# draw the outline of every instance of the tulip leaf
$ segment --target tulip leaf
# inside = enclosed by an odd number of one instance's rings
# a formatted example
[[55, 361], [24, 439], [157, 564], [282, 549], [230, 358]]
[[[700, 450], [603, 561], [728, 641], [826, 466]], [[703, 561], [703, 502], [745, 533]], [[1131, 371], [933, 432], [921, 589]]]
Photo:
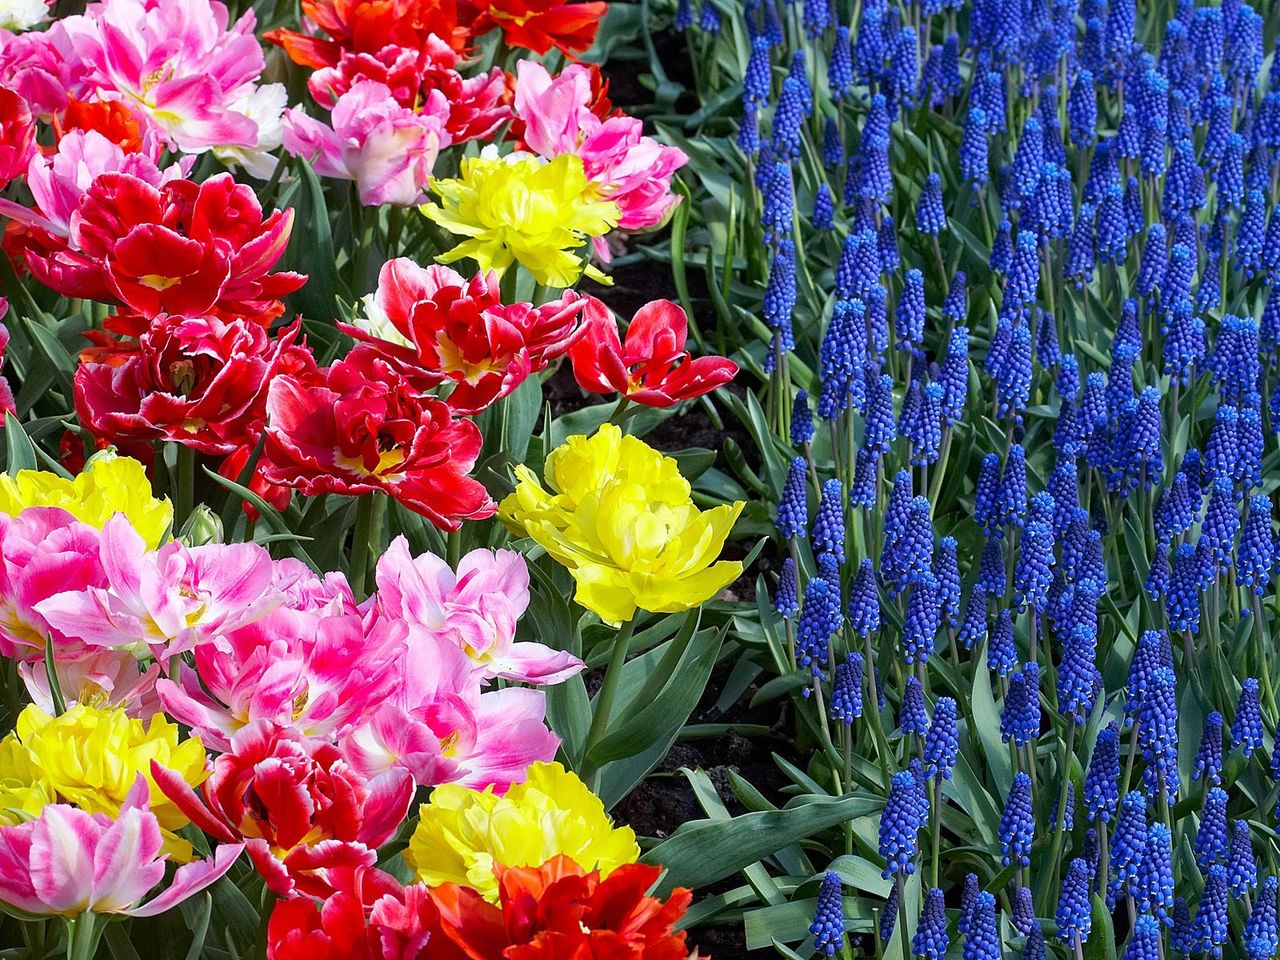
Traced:
[[5, 413], [5, 436], [6, 468], [9, 475], [15, 478], [20, 470], [34, 470], [39, 468], [34, 447], [22, 425], [12, 413]]
[[302, 546], [302, 541], [295, 535], [279, 512], [262, 498], [251, 490], [205, 467], [204, 472], [213, 480], [225, 488], [236, 493], [258, 511], [262, 520], [266, 522], [276, 533], [284, 536], [281, 542], [285, 544], [293, 556], [309, 566], [317, 575], [322, 572], [312, 558]]
[[[598, 765], [636, 755], [667, 734], [673, 739], [700, 699], [717, 657], [724, 630], [706, 631], [699, 634], [670, 672], [670, 680], [652, 699], [637, 695], [635, 704], [644, 704], [638, 711], [623, 714], [619, 723], [597, 743], [588, 758]], [[678, 648], [677, 637], [666, 652]]]
[[307, 274], [309, 279], [301, 288], [289, 297], [290, 303], [299, 313], [315, 319], [332, 320], [338, 317], [338, 282], [335, 250], [325, 195], [318, 177], [305, 159], [297, 158], [295, 162], [306, 190], [299, 190], [295, 208], [297, 212], [290, 243], [285, 259], [289, 266]]
[[842, 797], [808, 796], [797, 798], [781, 810], [744, 814], [729, 820], [708, 819], [688, 822], [680, 826], [673, 835], [644, 854], [642, 861], [665, 866], [666, 872], [658, 885], [663, 894], [678, 886], [700, 889], [734, 874], [781, 848], [808, 838], [826, 829], [856, 818], [878, 814], [883, 806], [883, 799], [870, 794], [852, 793]]
[[203, 952], [212, 914], [213, 901], [210, 892], [206, 890], [198, 901], [188, 901], [182, 904], [183, 913], [186, 914], [193, 936], [193, 941], [186, 955], [186, 960], [199, 960]]
[[35, 348], [51, 369], [61, 388], [69, 398], [72, 394], [73, 384], [72, 378], [77, 362], [53, 331], [40, 323], [32, 321], [24, 325], [24, 329], [31, 338]]

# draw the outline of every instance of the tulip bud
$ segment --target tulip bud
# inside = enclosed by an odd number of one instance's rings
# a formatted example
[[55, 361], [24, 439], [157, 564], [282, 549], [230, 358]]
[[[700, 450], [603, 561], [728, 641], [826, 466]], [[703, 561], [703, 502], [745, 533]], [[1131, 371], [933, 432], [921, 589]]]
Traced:
[[193, 511], [182, 528], [179, 538], [186, 544], [191, 547], [223, 542], [224, 531], [220, 517], [204, 504], [200, 504]]

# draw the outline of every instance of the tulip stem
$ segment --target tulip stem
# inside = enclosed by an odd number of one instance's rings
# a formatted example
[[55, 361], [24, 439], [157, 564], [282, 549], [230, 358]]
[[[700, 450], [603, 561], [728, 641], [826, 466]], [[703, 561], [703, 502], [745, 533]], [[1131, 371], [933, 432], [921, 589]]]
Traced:
[[623, 623], [617, 633], [601, 687], [597, 695], [583, 755], [583, 777], [594, 790], [597, 786], [596, 779], [598, 764], [591, 756], [592, 751], [605, 736], [614, 701], [629, 647], [635, 623], [634, 618]]
[[183, 444], [179, 444], [176, 451], [175, 504], [174, 532], [182, 529], [194, 509], [195, 450]]
[[86, 911], [76, 917], [67, 919], [67, 960], [92, 960], [96, 953], [99, 939], [103, 928], [94, 912]]
[[358, 497], [356, 505], [356, 516], [351, 546], [350, 570], [351, 574], [351, 588], [362, 601], [368, 594], [369, 571], [372, 567], [371, 561], [377, 553], [376, 539], [380, 538], [385, 502], [381, 494], [374, 492]]

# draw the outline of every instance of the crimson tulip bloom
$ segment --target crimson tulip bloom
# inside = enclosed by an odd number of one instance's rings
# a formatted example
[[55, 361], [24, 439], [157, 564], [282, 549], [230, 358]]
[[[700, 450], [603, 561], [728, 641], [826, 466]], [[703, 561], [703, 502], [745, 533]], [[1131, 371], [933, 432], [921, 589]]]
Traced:
[[297, 893], [325, 898], [333, 891], [327, 875], [334, 869], [374, 865], [377, 849], [393, 836], [408, 811], [414, 788], [411, 776], [399, 769], [366, 779], [345, 761], [335, 745], [306, 738], [264, 719], [241, 729], [231, 740], [231, 750], [216, 757], [211, 774], [197, 793], [176, 773], [153, 762], [150, 769], [157, 786], [197, 827], [225, 844], [243, 841], [253, 863], [272, 892], [285, 896]]
[[454, 50], [465, 50], [470, 36], [465, 23], [471, 12], [470, 3], [451, 0], [302, 0], [301, 7], [307, 32], [302, 33], [281, 28], [267, 32], [264, 39], [281, 47], [296, 64], [314, 69], [336, 65], [344, 53], [375, 53], [390, 44], [417, 49], [425, 47], [433, 35], [445, 39]]
[[[268, 383], [276, 374], [315, 368], [309, 351], [295, 344], [300, 329], [297, 321], [272, 339], [259, 324], [238, 318], [226, 321], [213, 317], [176, 317], [161, 314], [140, 332], [129, 330], [136, 342], [98, 332], [90, 333], [98, 345], [83, 352], [74, 379], [74, 399], [80, 421], [98, 437], [116, 445], [165, 439], [184, 444], [206, 454], [229, 454], [243, 446], [252, 447], [261, 431]], [[115, 317], [113, 328], [125, 331], [130, 318]]]
[[269, 421], [262, 473], [267, 482], [298, 489], [308, 495], [336, 493], [356, 496], [382, 490], [445, 531], [459, 529], [462, 520], [490, 517], [497, 508], [482, 484], [467, 475], [481, 452], [482, 436], [472, 421], [455, 419], [453, 410], [445, 402], [425, 396], [386, 362], [365, 348], [358, 348], [345, 359], [311, 376], [274, 378], [266, 398]]
[[569, 351], [576, 381], [586, 391], [599, 394], [615, 392], [633, 402], [652, 407], [669, 407], [680, 401], [703, 395], [731, 381], [738, 372], [738, 366], [729, 359], [717, 356], [693, 358], [685, 348], [688, 322], [686, 314], [678, 305], [666, 300], [652, 301], [638, 310], [628, 327], [624, 341], [620, 339], [616, 321], [611, 311], [597, 299], [588, 297], [587, 309], [587, 332]]
[[376, 293], [367, 301], [366, 318], [340, 328], [393, 365], [404, 377], [428, 387], [448, 382], [453, 388], [447, 399], [450, 407], [462, 414], [475, 414], [515, 390], [525, 379], [565, 353], [583, 331], [580, 320], [585, 299], [569, 290], [558, 300], [536, 307], [529, 303], [503, 305], [497, 275], [481, 273], [468, 280], [445, 265], [422, 267], [401, 257], [383, 265]]
[[199, 184], [186, 180], [172, 180], [157, 188], [133, 175], [111, 172], [97, 176], [84, 195], [72, 223], [70, 248], [53, 257], [27, 251], [27, 267], [39, 280], [66, 296], [96, 298], [103, 288], [134, 311], [150, 317], [165, 313], [186, 316], [257, 316], [264, 325], [284, 310], [279, 298], [300, 288], [307, 278], [292, 272], [269, 273], [287, 247], [294, 211], [274, 212], [265, 218], [252, 189], [224, 173]]

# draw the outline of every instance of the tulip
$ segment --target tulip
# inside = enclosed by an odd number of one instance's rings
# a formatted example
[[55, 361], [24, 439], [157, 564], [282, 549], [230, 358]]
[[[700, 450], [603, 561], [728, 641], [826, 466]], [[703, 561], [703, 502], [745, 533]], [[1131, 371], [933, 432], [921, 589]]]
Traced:
[[182, 778], [153, 763], [152, 774], [163, 793], [201, 829], [225, 844], [243, 841], [256, 869], [261, 873], [269, 889], [282, 896], [300, 894], [325, 898], [333, 890], [326, 876], [332, 868], [374, 865], [377, 849], [393, 835], [404, 818], [414, 790], [411, 776], [397, 769], [369, 779], [359, 774], [331, 744], [310, 740], [269, 721], [259, 721], [241, 730], [232, 738], [230, 751], [219, 756], [199, 796]]
[[451, 388], [446, 402], [462, 415], [478, 412], [514, 391], [527, 377], [546, 368], [551, 361], [563, 355], [583, 331], [580, 319], [586, 299], [568, 290], [558, 299], [535, 307], [532, 303], [503, 304], [497, 276], [481, 273], [468, 280], [447, 266], [435, 265], [424, 268], [405, 258], [388, 261], [381, 269], [377, 291], [365, 301], [366, 316], [340, 328], [369, 347], [409, 379], [428, 387], [447, 382]]
[[265, 417], [267, 383], [279, 372], [294, 372], [315, 366], [308, 350], [295, 344], [300, 328], [296, 322], [272, 338], [259, 323], [237, 318], [224, 321], [216, 317], [183, 317], [160, 315], [138, 333], [135, 342], [95, 331], [97, 347], [84, 351], [74, 376], [74, 399], [81, 422], [98, 437], [116, 445], [168, 439], [207, 454], [228, 454], [253, 443]]
[[448, 104], [448, 116], [445, 127], [453, 144], [487, 138], [512, 117], [506, 102], [506, 76], [500, 67], [494, 67], [487, 73], [465, 78], [457, 71], [460, 56], [440, 37], [430, 33], [420, 45], [411, 48], [390, 44], [374, 52], [344, 52], [335, 65], [316, 70], [308, 79], [308, 88], [316, 102], [332, 110], [342, 96], [361, 80], [375, 81], [385, 85], [397, 103], [412, 110], [432, 100], [433, 90], [443, 94]]
[[608, 5], [600, 0], [577, 3], [563, 3], [556, 0], [488, 0], [475, 4], [481, 11], [472, 29], [477, 36], [495, 27], [502, 28], [504, 42], [510, 46], [527, 49], [539, 55], [548, 53], [553, 47], [570, 57], [586, 52], [592, 45]]
[[89, 91], [114, 95], [129, 103], [137, 116], [160, 132], [171, 147], [191, 154], [219, 146], [257, 148], [260, 129], [255, 121], [234, 107], [252, 93], [265, 65], [264, 54], [254, 34], [255, 18], [251, 11], [228, 27], [229, 11], [219, 0], [113, 0], [92, 6], [85, 15], [64, 18], [59, 24], [68, 37], [73, 57], [87, 66]]
[[462, 520], [491, 516], [495, 507], [482, 484], [466, 475], [479, 455], [483, 441], [474, 422], [456, 419], [446, 403], [425, 397], [389, 365], [366, 350], [356, 349], [347, 358], [311, 376], [277, 376], [270, 385], [267, 402], [269, 422], [262, 475], [268, 482], [299, 489], [308, 495], [339, 493], [355, 496], [383, 491], [443, 529], [458, 530]]
[[397, 537], [377, 563], [377, 609], [381, 617], [408, 623], [419, 633], [450, 645], [466, 655], [478, 677], [487, 681], [496, 677], [534, 684], [557, 684], [581, 671], [585, 665], [577, 657], [537, 642], [515, 642], [516, 624], [529, 605], [529, 573], [522, 555], [508, 550], [473, 550], [460, 560], [456, 574], [442, 558], [428, 552], [412, 559], [404, 536]]
[[404, 647], [406, 630], [402, 625], [385, 621], [367, 626], [351, 600], [351, 609], [343, 611], [326, 606], [287, 604], [250, 625], [223, 634], [217, 644], [203, 644], [194, 651], [194, 669], [183, 669], [176, 679], [160, 679], [156, 690], [168, 713], [197, 732], [212, 750], [229, 751], [234, 732], [261, 719], [289, 726], [306, 736], [337, 739], [359, 723], [391, 693]]
[[162, 852], [163, 838], [159, 824], [148, 807], [146, 781], [139, 777], [116, 817], [89, 813], [71, 806], [54, 803], [43, 808], [37, 818], [12, 826], [0, 827], [0, 903], [32, 919], [61, 915], [68, 923], [68, 960], [93, 960], [105, 917], [157, 917], [210, 886], [226, 873], [241, 853], [241, 844], [220, 845], [211, 858], [180, 865], [167, 889], [145, 903], [143, 898], [165, 878], [167, 856]]
[[439, 913], [423, 885], [402, 886], [392, 876], [374, 868], [359, 867], [330, 870], [334, 891], [322, 904], [304, 897], [278, 901], [272, 911], [267, 930], [267, 960], [412, 960], [425, 955], [422, 948], [431, 941], [430, 955], [445, 960], [463, 960], [464, 951], [450, 949], [439, 929]]
[[157, 188], [137, 177], [122, 173], [103, 173], [89, 185], [73, 223], [69, 249], [56, 256], [27, 251], [27, 266], [38, 279], [67, 296], [100, 297], [102, 289], [135, 311], [149, 317], [163, 313], [190, 316], [214, 312], [232, 316], [257, 316], [264, 325], [284, 310], [278, 298], [299, 288], [306, 278], [295, 273], [269, 273], [288, 243], [294, 212], [275, 212], [264, 218], [253, 190], [222, 173], [199, 184], [185, 180], [173, 180]]
[[484, 154], [462, 160], [460, 177], [432, 181], [432, 188], [442, 202], [422, 207], [424, 215], [452, 233], [468, 238], [436, 259], [443, 264], [467, 258], [474, 259], [482, 272], [496, 271], [501, 276], [517, 261], [529, 271], [538, 283], [563, 289], [572, 286], [583, 275], [607, 283], [605, 275], [585, 260], [579, 251], [589, 238], [601, 238], [618, 223], [619, 209], [614, 202], [598, 199], [580, 158], [565, 153], [544, 164], [536, 157], [513, 155], [506, 158]]
[[662, 872], [658, 866], [624, 863], [605, 878], [599, 870], [586, 870], [569, 857], [559, 856], [532, 867], [497, 867], [498, 907], [463, 886], [436, 887], [429, 892], [449, 939], [486, 955], [500, 955], [508, 960], [543, 960], [609, 956], [677, 960], [690, 956], [685, 932], [674, 929], [691, 904], [692, 892], [677, 886], [665, 902], [647, 894]]
[[573, 436], [548, 456], [545, 467], [548, 491], [525, 466], [517, 466], [518, 488], [501, 503], [499, 515], [514, 533], [532, 538], [569, 569], [577, 584], [575, 600], [611, 624], [630, 622], [637, 608], [657, 612], [680, 612], [700, 605], [741, 575], [740, 562], [715, 560], [744, 505], [740, 502], [701, 512], [691, 501], [689, 483], [680, 475], [677, 463], [607, 423], [593, 437]]
[[687, 316], [679, 306], [667, 300], [652, 301], [639, 309], [627, 328], [625, 341], [620, 340], [616, 321], [608, 308], [596, 298], [589, 297], [587, 307], [587, 332], [569, 351], [576, 380], [585, 391], [602, 394], [616, 392], [626, 400], [652, 407], [669, 407], [680, 401], [703, 395], [731, 381], [738, 371], [737, 365], [726, 358], [713, 356], [693, 358], [685, 348], [688, 324]]
[[31, 158], [35, 153], [35, 124], [27, 101], [8, 86], [0, 85], [0, 189], [24, 174]]
[[291, 153], [309, 159], [318, 175], [355, 181], [363, 205], [382, 205], [411, 206], [421, 201], [439, 151], [452, 143], [447, 127], [450, 108], [443, 93], [434, 90], [415, 111], [399, 104], [386, 84], [370, 80], [359, 80], [334, 103], [330, 127], [294, 108], [286, 113], [284, 123], [284, 146]]
[[415, 50], [426, 49], [435, 36], [447, 41], [453, 50], [461, 51], [467, 47], [471, 35], [467, 29], [460, 29], [459, 20], [467, 15], [468, 8], [441, 0], [387, 0], [377, 3], [351, 3], [344, 0], [302, 0], [301, 6], [306, 32], [301, 33], [285, 29], [270, 30], [263, 38], [282, 47], [294, 63], [314, 69], [335, 66], [344, 53], [373, 54], [391, 44]]
[[576, 775], [556, 763], [537, 763], [530, 766], [527, 779], [499, 797], [491, 791], [476, 791], [453, 785], [437, 787], [419, 811], [419, 823], [405, 853], [406, 860], [428, 886], [455, 883], [471, 887], [492, 903], [498, 902], [499, 886], [495, 871], [496, 867], [535, 867], [562, 855], [586, 870], [598, 870], [603, 877], [640, 857], [632, 829], [612, 826], [602, 803]]
[[531, 763], [553, 759], [561, 741], [545, 726], [545, 693], [516, 686], [480, 693], [471, 662], [458, 649], [442, 641], [411, 633], [402, 655], [398, 684], [341, 744], [344, 754], [360, 772], [373, 777], [395, 769], [405, 770], [422, 786], [452, 783], [501, 793], [524, 777]]
[[208, 642], [222, 642], [223, 635], [262, 617], [281, 604], [283, 595], [273, 582], [273, 563], [267, 549], [254, 543], [212, 544], [189, 548], [175, 540], [152, 553], [123, 516], [110, 519], [101, 533], [98, 552], [106, 578], [105, 585], [56, 593], [34, 605], [38, 613], [63, 634], [90, 646], [136, 648], [141, 645], [166, 666], [172, 657]]

